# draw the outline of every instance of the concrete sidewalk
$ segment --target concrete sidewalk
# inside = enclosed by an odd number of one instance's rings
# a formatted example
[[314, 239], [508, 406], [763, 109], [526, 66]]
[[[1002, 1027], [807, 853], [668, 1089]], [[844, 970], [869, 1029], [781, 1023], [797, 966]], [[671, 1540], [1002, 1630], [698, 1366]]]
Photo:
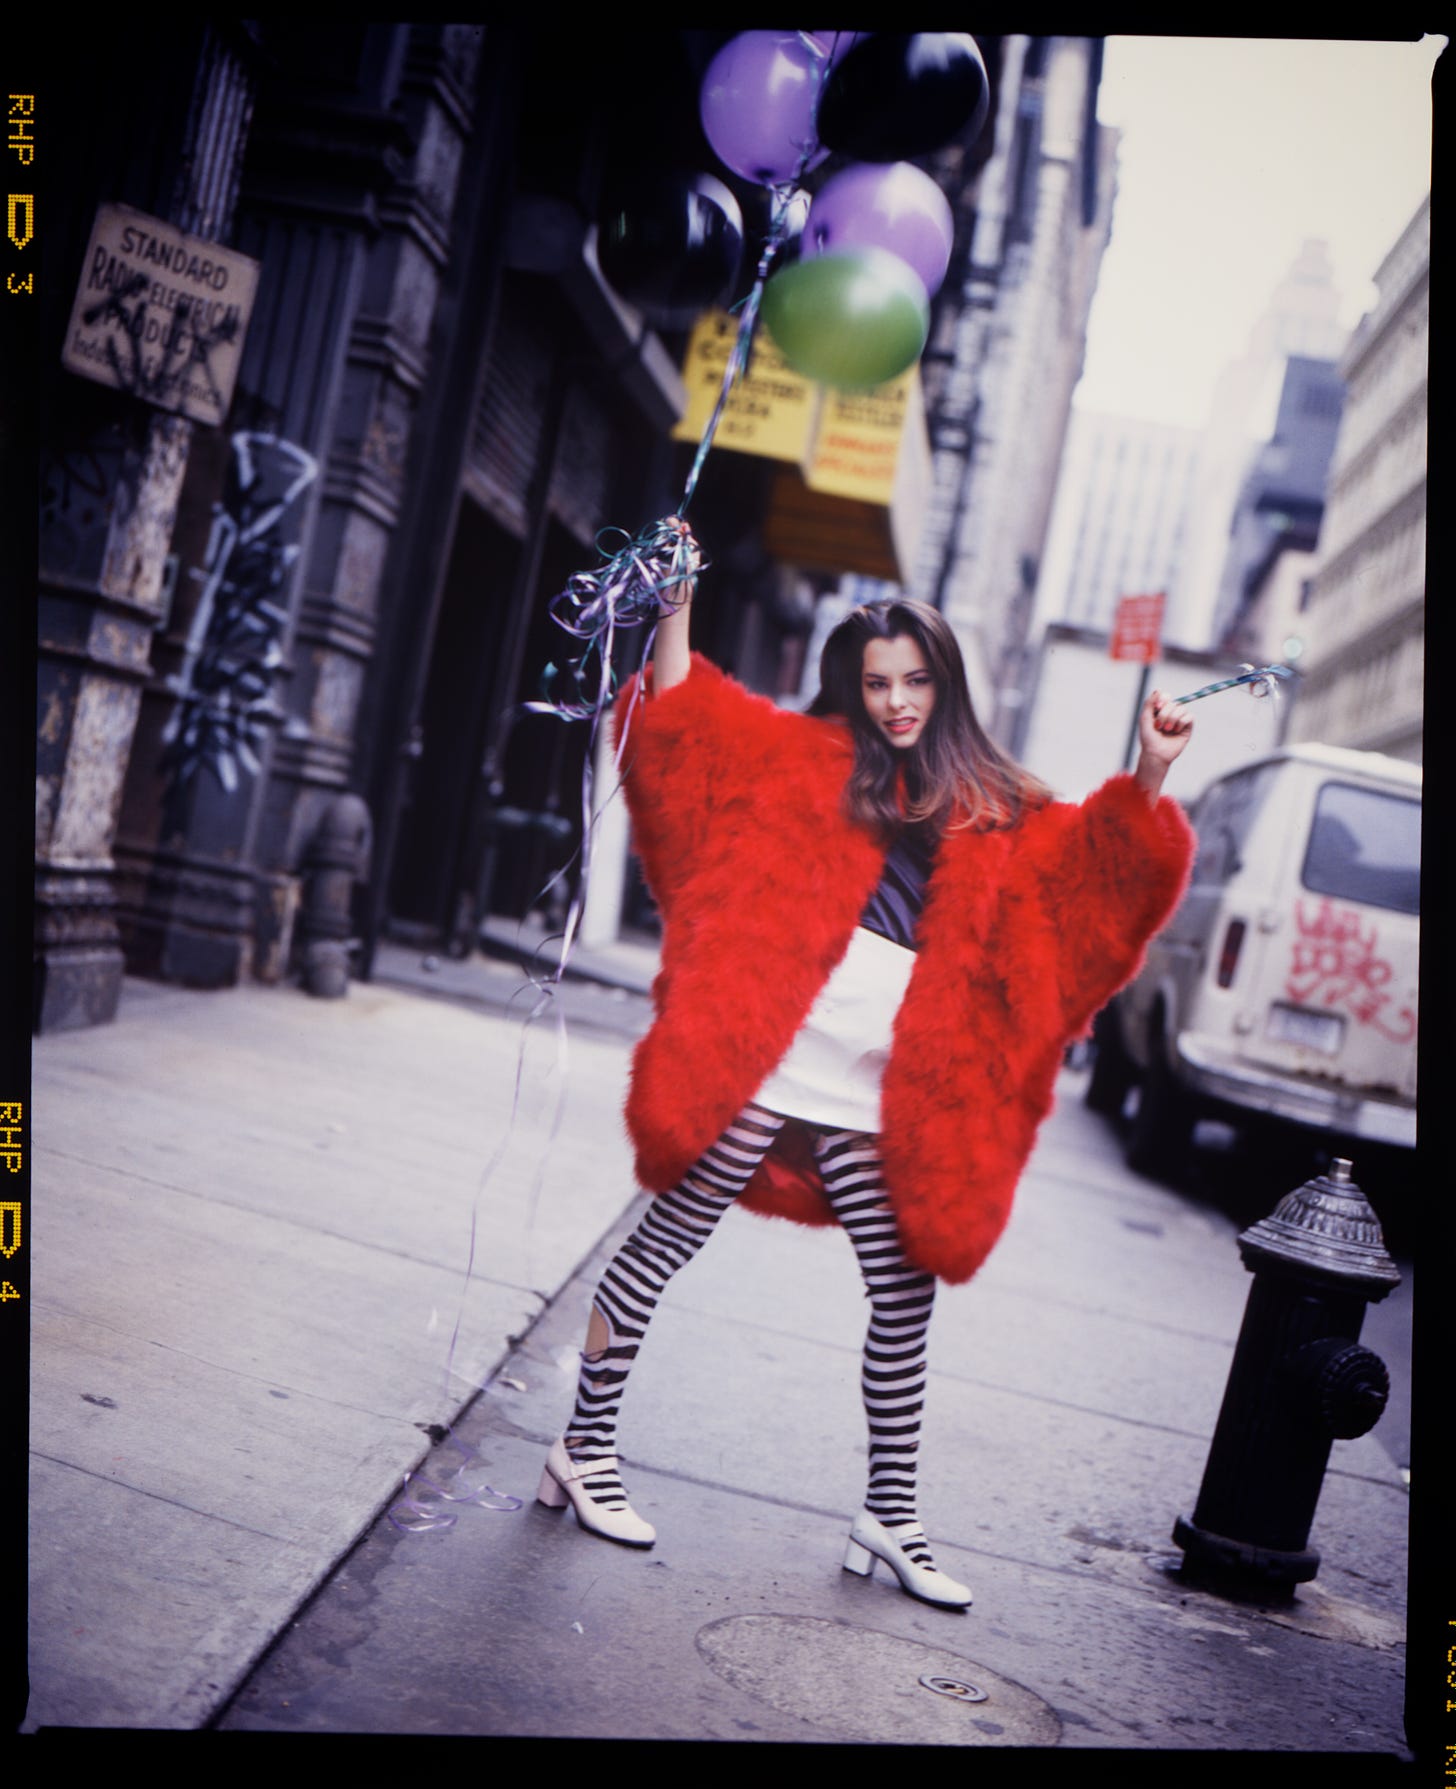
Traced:
[[[1181, 1580], [1168, 1532], [1194, 1501], [1248, 1288], [1229, 1220], [1125, 1173], [1107, 1127], [1084, 1111], [1069, 1072], [1001, 1245], [972, 1286], [941, 1291], [934, 1334], [922, 1510], [944, 1564], [978, 1593], [970, 1616], [950, 1616], [839, 1570], [846, 1521], [862, 1494], [864, 1440], [856, 1377], [864, 1301], [845, 1240], [735, 1214], [665, 1301], [634, 1382], [623, 1438], [635, 1503], [663, 1537], [648, 1556], [610, 1547], [532, 1502], [543, 1447], [562, 1426], [590, 1284], [637, 1205], [618, 1114], [640, 1001], [608, 986], [572, 992], [565, 1060], [555, 1027], [502, 1022], [520, 978], [478, 959], [446, 968], [388, 952], [342, 1002], [252, 986], [208, 996], [131, 981], [115, 1026], [38, 1040], [35, 1062], [31, 1729], [48, 1725], [395, 1732], [1349, 1752], [1400, 1757], [1407, 1493], [1377, 1434], [1337, 1444], [1315, 1524], [1321, 1575], [1286, 1604], [1236, 1605]], [[524, 1500], [519, 1511], [458, 1505], [453, 1528], [406, 1533], [383, 1518], [418, 1465], [443, 1483], [459, 1456], [429, 1438], [456, 1421], [496, 1488]], [[937, 1674], [977, 1685], [985, 1704], [933, 1694], [920, 1680]]]
[[[129, 980], [113, 1026], [40, 1038], [34, 1051], [31, 1575], [31, 1697], [27, 1725], [200, 1726], [430, 1447], [429, 1430], [452, 1421], [634, 1196], [621, 1118], [625, 1046], [571, 1024], [566, 1063], [552, 1018], [527, 1030], [487, 1008], [359, 983], [337, 1002], [255, 984], [209, 995]], [[480, 975], [506, 999], [518, 974]]]

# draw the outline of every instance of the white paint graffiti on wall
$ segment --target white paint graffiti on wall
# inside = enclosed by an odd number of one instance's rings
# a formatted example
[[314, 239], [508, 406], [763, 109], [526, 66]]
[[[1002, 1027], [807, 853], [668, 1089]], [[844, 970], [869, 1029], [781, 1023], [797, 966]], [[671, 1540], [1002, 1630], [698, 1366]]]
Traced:
[[238, 787], [240, 769], [256, 775], [267, 730], [284, 718], [272, 698], [288, 617], [285, 581], [301, 547], [281, 537], [302, 495], [317, 476], [318, 462], [302, 448], [277, 436], [243, 431], [234, 435], [226, 494], [214, 509], [204, 566], [189, 573], [201, 585], [180, 668], [167, 682], [179, 699], [163, 734], [165, 767], [176, 790], [205, 767], [229, 794]]

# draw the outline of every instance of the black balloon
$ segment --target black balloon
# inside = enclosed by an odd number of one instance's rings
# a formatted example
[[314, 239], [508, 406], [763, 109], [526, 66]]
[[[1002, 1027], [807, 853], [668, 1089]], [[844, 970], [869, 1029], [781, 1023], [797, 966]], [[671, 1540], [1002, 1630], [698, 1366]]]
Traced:
[[914, 159], [959, 140], [969, 145], [983, 128], [989, 108], [989, 79], [979, 50], [971, 36], [958, 33], [873, 33], [855, 45], [828, 75], [817, 111], [817, 132], [822, 145], [864, 161], [883, 162]]
[[616, 179], [605, 195], [598, 223], [597, 257], [603, 276], [616, 292], [657, 324], [682, 327], [723, 298], [735, 282], [743, 246], [743, 223], [738, 203], [727, 187], [711, 175], [652, 172]]

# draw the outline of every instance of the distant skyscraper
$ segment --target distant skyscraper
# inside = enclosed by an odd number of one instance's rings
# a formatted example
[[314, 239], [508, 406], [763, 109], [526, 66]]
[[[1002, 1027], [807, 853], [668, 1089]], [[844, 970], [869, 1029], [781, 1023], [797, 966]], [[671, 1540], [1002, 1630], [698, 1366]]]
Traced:
[[1197, 431], [1171, 425], [1092, 412], [1074, 411], [1051, 520], [1047, 550], [1037, 591], [1034, 629], [1056, 620], [1094, 628], [1110, 628], [1120, 597], [1169, 590], [1177, 574], [1185, 535], [1199, 441]]
[[1338, 319], [1339, 296], [1326, 243], [1308, 239], [1253, 329], [1243, 356], [1229, 363], [1220, 376], [1202, 438], [1189, 532], [1165, 627], [1165, 637], [1199, 650], [1213, 643], [1219, 596], [1235, 508], [1254, 448], [1272, 432], [1286, 362], [1292, 355], [1334, 361], [1348, 338]]
[[1307, 553], [1317, 542], [1345, 387], [1334, 361], [1295, 355], [1286, 360], [1278, 407], [1270, 437], [1255, 450], [1235, 507], [1212, 632], [1215, 641], [1231, 644], [1256, 580], [1263, 576], [1280, 547]]

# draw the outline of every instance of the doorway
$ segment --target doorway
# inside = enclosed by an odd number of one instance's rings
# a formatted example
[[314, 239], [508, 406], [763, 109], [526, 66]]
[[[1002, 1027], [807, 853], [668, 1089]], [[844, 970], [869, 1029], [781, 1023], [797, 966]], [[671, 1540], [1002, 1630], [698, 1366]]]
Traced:
[[390, 927], [409, 937], [439, 943], [450, 934], [464, 869], [463, 856], [483, 760], [494, 718], [502, 701], [503, 657], [508, 649], [510, 606], [518, 570], [520, 543], [467, 495], [461, 496], [443, 590], [422, 709], [418, 756], [400, 820], [389, 888]]

